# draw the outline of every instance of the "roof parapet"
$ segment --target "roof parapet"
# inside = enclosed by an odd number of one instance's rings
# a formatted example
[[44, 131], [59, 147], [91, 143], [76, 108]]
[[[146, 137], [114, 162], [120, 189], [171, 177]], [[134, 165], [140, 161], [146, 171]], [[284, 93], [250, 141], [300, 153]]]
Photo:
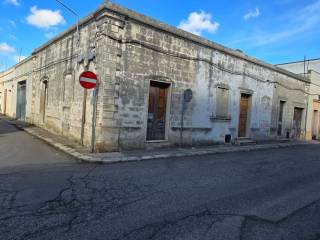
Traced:
[[[142, 24], [147, 25], [165, 32], [172, 34], [176, 36], [193, 42], [209, 48], [214, 49], [232, 56], [269, 69], [277, 72], [300, 80], [304, 82], [309, 82], [309, 79], [303, 77], [281, 68], [276, 65], [273, 65], [247, 55], [242, 52], [235, 50], [205, 39], [193, 34], [169, 25], [144, 15], [123, 7], [108, 0], [104, 0], [104, 2], [92, 13], [86, 17], [79, 21], [80, 30], [82, 25], [86, 24], [102, 11], [110, 11], [124, 16], [130, 19], [132, 19]], [[32, 53], [33, 55], [52, 44], [59, 40], [68, 34], [76, 32], [76, 23], [46, 43], [35, 49]]]

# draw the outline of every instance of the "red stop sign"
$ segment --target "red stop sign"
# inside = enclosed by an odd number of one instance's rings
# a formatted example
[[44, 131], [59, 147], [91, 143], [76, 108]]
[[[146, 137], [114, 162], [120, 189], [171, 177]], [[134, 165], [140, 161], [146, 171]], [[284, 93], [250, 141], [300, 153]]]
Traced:
[[91, 89], [96, 87], [98, 79], [96, 74], [90, 71], [86, 71], [82, 73], [79, 78], [79, 81], [82, 87], [87, 89]]

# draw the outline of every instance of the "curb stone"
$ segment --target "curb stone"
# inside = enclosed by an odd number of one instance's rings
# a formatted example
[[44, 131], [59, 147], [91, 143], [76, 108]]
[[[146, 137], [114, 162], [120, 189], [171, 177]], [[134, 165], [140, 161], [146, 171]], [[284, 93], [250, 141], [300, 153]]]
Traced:
[[108, 158], [108, 156], [97, 157], [92, 154], [87, 154], [81, 153], [77, 151], [73, 148], [66, 146], [58, 142], [56, 142], [52, 139], [38, 134], [30, 128], [25, 128], [17, 124], [13, 124], [19, 129], [22, 130], [36, 138], [40, 139], [53, 147], [73, 157], [78, 160], [82, 163], [94, 163], [107, 164], [123, 162], [138, 161], [176, 157], [199, 156], [204, 155], [225, 153], [242, 152], [248, 152], [256, 150], [274, 149], [306, 145], [311, 144], [311, 143], [306, 141], [287, 143], [281, 143], [247, 146], [224, 147], [217, 149], [201, 150], [194, 149], [186, 150], [185, 148], [183, 152], [161, 153], [153, 155], [127, 156], [121, 155], [117, 157], [113, 156]]

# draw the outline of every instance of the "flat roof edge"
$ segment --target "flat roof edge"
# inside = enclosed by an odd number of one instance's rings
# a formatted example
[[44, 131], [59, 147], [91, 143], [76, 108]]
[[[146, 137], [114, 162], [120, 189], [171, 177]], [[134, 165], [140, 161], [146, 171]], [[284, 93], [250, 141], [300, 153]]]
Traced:
[[267, 68], [277, 72], [300, 80], [305, 82], [309, 82], [308, 79], [276, 66], [265, 62], [242, 53], [235, 50], [216, 43], [212, 41], [205, 39], [191, 33], [185, 31], [176, 27], [171, 26], [167, 24], [131, 10], [114, 3], [109, 2], [104, 6], [110, 10], [121, 14], [129, 17], [130, 18], [153, 27], [170, 33], [202, 45], [228, 54], [233, 56], [250, 62]]
[[[284, 69], [280, 68], [275, 65], [270, 64], [232, 49], [203, 38], [175, 27], [154, 19], [145, 15], [141, 14], [129, 9], [123, 7], [117, 4], [108, 2], [102, 4], [93, 12], [86, 17], [79, 21], [79, 26], [83, 25], [90, 21], [98, 13], [103, 10], [109, 10], [115, 12], [142, 23], [143, 24], [149, 25], [157, 29], [164, 31], [193, 42], [200, 44], [209, 48], [215, 49], [240, 59], [242, 59], [260, 66], [262, 66], [277, 72], [297, 79], [305, 82], [309, 82], [308, 79], [293, 73]], [[32, 55], [33, 55], [69, 34], [72, 32], [76, 31], [76, 23], [46, 43], [37, 48], [33, 50]]]

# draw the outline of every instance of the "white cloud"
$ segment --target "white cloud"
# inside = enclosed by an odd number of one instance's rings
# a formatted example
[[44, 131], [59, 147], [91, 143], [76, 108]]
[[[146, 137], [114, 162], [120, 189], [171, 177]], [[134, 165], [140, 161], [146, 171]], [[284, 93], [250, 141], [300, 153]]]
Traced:
[[254, 10], [248, 10], [250, 11], [243, 16], [243, 17], [245, 20], [249, 20], [251, 18], [255, 18], [259, 16], [260, 16], [260, 12], [259, 8], [255, 8]]
[[16, 27], [16, 25], [15, 21], [11, 20], [8, 20], [8, 22], [12, 27]]
[[17, 6], [18, 6], [21, 4], [17, 1], [19, 0], [5, 0], [5, 3], [10, 4]]
[[7, 43], [3, 42], [4, 43], [0, 43], [0, 53], [10, 53], [15, 52], [15, 49], [13, 47], [8, 45]]
[[15, 57], [14, 55], [14, 60], [17, 64], [18, 63], [22, 61], [27, 58], [26, 56], [22, 56], [16, 55]]
[[30, 10], [31, 14], [26, 18], [27, 22], [32, 25], [42, 29], [48, 29], [52, 27], [56, 26], [60, 24], [64, 24], [65, 20], [62, 15], [61, 15], [59, 10], [54, 11], [49, 9], [37, 9], [37, 6], [33, 6]]
[[227, 45], [239, 46], [241, 43], [242, 47], [244, 44], [252, 48], [270, 45], [280, 43], [286, 43], [289, 41], [296, 41], [300, 39], [306, 38], [310, 38], [310, 34], [318, 34], [319, 30], [320, 18], [320, 0], [316, 0], [311, 4], [307, 5], [303, 8], [297, 11], [291, 11], [289, 14], [283, 15], [283, 22], [278, 22], [279, 27], [280, 27], [278, 31], [255, 31], [251, 33], [244, 33], [242, 38], [234, 39]]
[[190, 13], [188, 19], [186, 20], [181, 21], [178, 27], [184, 30], [200, 36], [205, 31], [212, 33], [216, 32], [220, 25], [219, 23], [212, 20], [212, 15], [203, 11], [199, 11], [201, 12], [194, 12]]

